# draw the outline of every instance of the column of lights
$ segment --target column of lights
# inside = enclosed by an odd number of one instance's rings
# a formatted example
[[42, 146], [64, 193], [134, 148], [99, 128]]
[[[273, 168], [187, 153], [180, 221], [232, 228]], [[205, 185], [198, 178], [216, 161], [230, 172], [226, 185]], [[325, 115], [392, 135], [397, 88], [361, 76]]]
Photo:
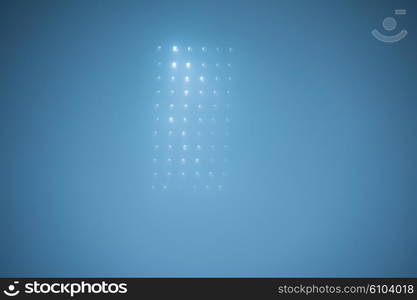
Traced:
[[227, 176], [226, 167], [229, 160], [228, 156], [229, 146], [226, 139], [229, 135], [229, 128], [230, 119], [228, 115], [230, 106], [228, 97], [231, 93], [228, 85], [232, 79], [231, 73], [232, 67], [230, 60], [233, 48], [217, 48], [210, 49], [204, 46], [196, 48], [190, 46], [184, 47], [174, 45], [169, 47], [158, 46], [156, 50], [158, 56], [155, 94], [155, 101], [153, 105], [155, 126], [152, 134], [154, 139], [153, 152], [153, 178], [152, 189], [159, 190], [184, 189], [223, 191], [223, 180]]

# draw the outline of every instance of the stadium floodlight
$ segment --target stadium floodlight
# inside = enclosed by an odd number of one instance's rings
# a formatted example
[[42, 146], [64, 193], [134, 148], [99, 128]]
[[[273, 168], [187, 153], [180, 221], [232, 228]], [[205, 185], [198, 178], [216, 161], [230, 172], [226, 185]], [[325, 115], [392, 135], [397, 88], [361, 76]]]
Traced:
[[156, 61], [153, 65], [156, 72], [152, 74], [154, 99], [151, 105], [153, 126], [150, 136], [153, 149], [151, 158], [152, 168], [151, 172], [152, 178], [151, 188], [156, 191], [173, 191], [186, 188], [196, 191], [223, 191], [225, 187], [225, 176], [230, 154], [230, 143], [229, 139], [230, 129], [230, 102], [233, 98], [231, 94], [231, 82], [233, 73], [231, 53], [235, 50], [230, 47], [192, 45], [180, 47], [177, 43], [171, 46], [157, 46], [155, 51]]

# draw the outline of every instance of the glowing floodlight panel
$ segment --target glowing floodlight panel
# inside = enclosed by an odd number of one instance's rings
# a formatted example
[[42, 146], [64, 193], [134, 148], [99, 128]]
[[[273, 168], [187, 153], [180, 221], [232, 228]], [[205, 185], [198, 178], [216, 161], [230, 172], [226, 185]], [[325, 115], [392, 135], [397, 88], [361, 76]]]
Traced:
[[155, 47], [155, 66], [153, 75], [155, 86], [153, 90], [152, 116], [153, 126], [150, 135], [152, 139], [152, 153], [150, 159], [152, 169], [150, 173], [152, 190], [164, 192], [176, 190], [189, 190], [205, 192], [219, 192], [228, 188], [225, 182], [229, 160], [230, 146], [229, 142], [231, 117], [230, 113], [230, 98], [233, 93], [231, 84], [233, 73], [231, 52], [235, 51], [230, 47], [191, 45], [161, 45]]

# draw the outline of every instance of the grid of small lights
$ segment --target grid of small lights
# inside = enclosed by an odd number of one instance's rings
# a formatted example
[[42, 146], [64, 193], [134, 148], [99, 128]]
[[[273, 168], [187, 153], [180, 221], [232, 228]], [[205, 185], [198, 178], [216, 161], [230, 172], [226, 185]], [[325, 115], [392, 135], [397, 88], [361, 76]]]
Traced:
[[233, 48], [220, 48], [194, 47], [190, 46], [182, 47], [174, 45], [167, 47], [160, 46], [156, 48], [157, 56], [155, 80], [156, 86], [153, 107], [154, 117], [153, 140], [153, 175], [152, 189], [157, 190], [186, 189], [214, 191], [220, 191], [224, 189], [224, 182], [227, 175], [228, 156], [229, 148], [228, 141], [230, 122], [229, 112], [230, 108], [229, 98], [231, 93], [232, 69], [231, 57], [233, 52]]

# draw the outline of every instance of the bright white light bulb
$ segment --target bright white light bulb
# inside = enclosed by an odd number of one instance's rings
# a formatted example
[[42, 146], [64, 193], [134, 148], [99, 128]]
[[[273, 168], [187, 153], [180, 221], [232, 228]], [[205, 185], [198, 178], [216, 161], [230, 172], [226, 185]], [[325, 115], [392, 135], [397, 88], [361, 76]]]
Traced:
[[189, 95], [189, 90], [184, 90], [184, 95], [187, 96]]
[[191, 67], [191, 63], [190, 62], [186, 62], [185, 66], [186, 66], [187, 69], [190, 69]]
[[184, 80], [187, 84], [190, 80], [190, 77], [189, 76], [185, 76]]
[[169, 107], [172, 111], [174, 108], [174, 104], [170, 104]]
[[169, 117], [168, 119], [169, 123], [173, 123], [174, 122], [174, 118], [173, 117]]
[[186, 131], [182, 131], [181, 134], [182, 136], [186, 136], [187, 135]]
[[187, 49], [188, 52], [192, 52], [192, 47], [188, 46]]
[[174, 45], [172, 48], [173, 53], [174, 52], [178, 52], [179, 51], [178, 47]]
[[174, 70], [177, 66], [177, 63], [176, 62], [172, 62], [171, 65], [171, 66]]
[[201, 90], [199, 90], [199, 94], [202, 95], [205, 93]]
[[204, 76], [200, 76], [199, 78], [200, 82], [204, 82], [205, 80]]
[[170, 79], [171, 82], [174, 82], [175, 80], [175, 76], [171, 76]]

